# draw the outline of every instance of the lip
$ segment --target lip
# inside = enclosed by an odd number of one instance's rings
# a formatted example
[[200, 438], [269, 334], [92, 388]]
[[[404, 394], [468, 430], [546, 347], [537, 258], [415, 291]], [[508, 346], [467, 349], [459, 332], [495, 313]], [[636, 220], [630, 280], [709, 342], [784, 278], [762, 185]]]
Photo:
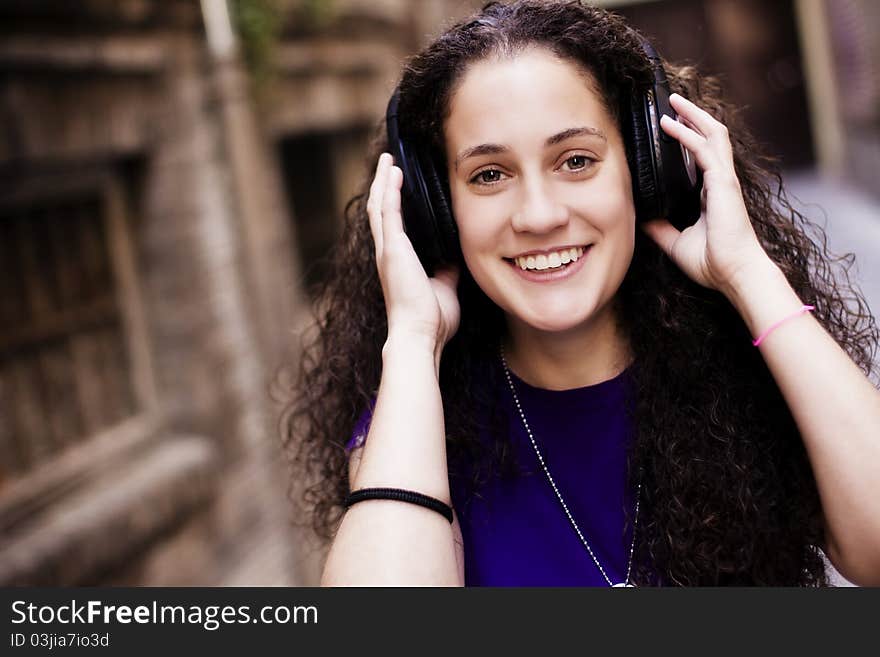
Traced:
[[[561, 269], [548, 271], [522, 270], [513, 259], [506, 262], [515, 272], [520, 277], [530, 282], [542, 283], [560, 281], [574, 276], [582, 267], [589, 254], [592, 249], [592, 244], [585, 247], [583, 255], [575, 262]], [[545, 252], [530, 252], [530, 254], [535, 253], [547, 253]]]

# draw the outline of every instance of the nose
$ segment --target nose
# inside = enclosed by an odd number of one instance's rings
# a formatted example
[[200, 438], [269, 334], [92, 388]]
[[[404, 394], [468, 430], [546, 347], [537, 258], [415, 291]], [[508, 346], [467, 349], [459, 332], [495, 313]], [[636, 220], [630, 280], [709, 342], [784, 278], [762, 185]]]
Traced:
[[542, 233], [549, 232], [567, 223], [569, 219], [568, 207], [554, 196], [552, 188], [544, 181], [540, 179], [532, 179], [522, 186], [523, 194], [519, 208], [512, 217], [512, 225], [515, 231]]

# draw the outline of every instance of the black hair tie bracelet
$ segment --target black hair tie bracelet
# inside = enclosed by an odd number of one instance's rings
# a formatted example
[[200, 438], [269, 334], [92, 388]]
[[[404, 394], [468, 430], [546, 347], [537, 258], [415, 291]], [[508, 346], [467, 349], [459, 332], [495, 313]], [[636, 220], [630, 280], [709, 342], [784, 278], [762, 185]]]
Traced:
[[414, 491], [392, 488], [367, 488], [351, 492], [344, 501], [345, 509], [358, 502], [371, 499], [387, 499], [412, 503], [435, 511], [441, 514], [451, 523], [453, 522], [453, 512], [452, 507], [437, 499]]

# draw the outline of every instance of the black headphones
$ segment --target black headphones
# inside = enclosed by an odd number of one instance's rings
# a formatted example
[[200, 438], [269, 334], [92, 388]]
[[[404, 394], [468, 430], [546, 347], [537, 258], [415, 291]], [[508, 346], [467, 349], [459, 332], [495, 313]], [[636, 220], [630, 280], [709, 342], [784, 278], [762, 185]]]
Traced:
[[[674, 226], [681, 230], [693, 224], [700, 216], [701, 206], [702, 175], [689, 151], [660, 128], [660, 117], [664, 114], [677, 118], [669, 103], [670, 89], [660, 57], [650, 43], [639, 37], [646, 55], [651, 62], [654, 80], [650, 87], [633, 95], [621, 113], [628, 160], [632, 180], [637, 222], [666, 216]], [[389, 148], [395, 163], [403, 171], [403, 186], [401, 191], [402, 213], [405, 230], [428, 275], [432, 275], [439, 264], [461, 261], [461, 254], [457, 229], [451, 210], [451, 200], [445, 165], [440, 154], [428, 144], [417, 144], [400, 133], [398, 118], [399, 87], [393, 93], [386, 110], [386, 125]]]

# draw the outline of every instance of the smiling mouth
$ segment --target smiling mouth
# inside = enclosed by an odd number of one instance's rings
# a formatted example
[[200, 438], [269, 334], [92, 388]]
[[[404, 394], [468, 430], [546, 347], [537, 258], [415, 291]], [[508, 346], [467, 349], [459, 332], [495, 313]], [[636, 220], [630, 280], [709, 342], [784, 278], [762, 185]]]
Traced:
[[586, 245], [538, 254], [533, 254], [525, 256], [518, 256], [514, 258], [503, 258], [508, 262], [518, 267], [524, 271], [549, 271], [565, 269], [569, 265], [578, 261], [590, 247], [592, 245]]

